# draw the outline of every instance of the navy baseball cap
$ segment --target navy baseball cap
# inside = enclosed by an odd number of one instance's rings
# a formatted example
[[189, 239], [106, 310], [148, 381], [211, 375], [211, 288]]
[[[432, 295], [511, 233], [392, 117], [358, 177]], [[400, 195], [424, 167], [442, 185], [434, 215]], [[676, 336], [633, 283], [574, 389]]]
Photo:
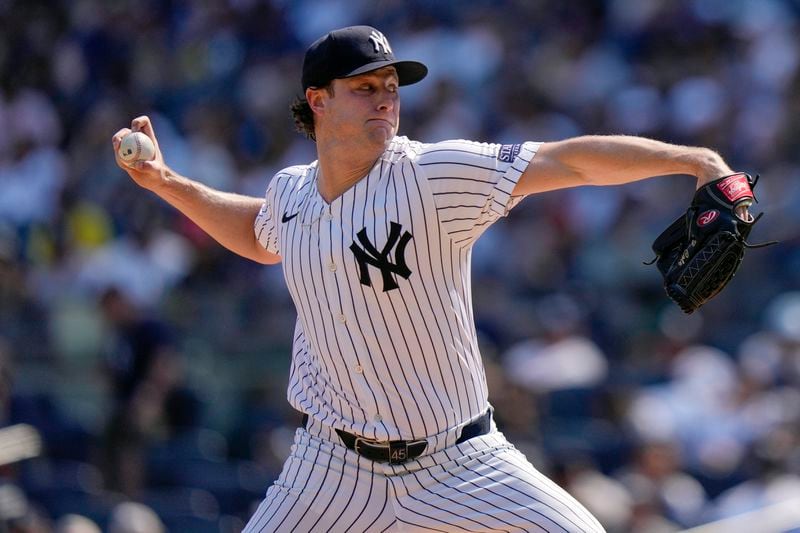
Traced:
[[399, 85], [408, 85], [420, 81], [427, 75], [428, 69], [423, 63], [415, 61], [402, 61], [396, 59], [386, 37], [378, 30], [369, 26], [353, 26], [332, 31], [316, 41], [310, 46], [305, 55], [302, 72], [302, 85], [304, 90], [310, 87], [323, 87], [335, 79], [353, 76], [388, 66], [394, 66], [398, 74]]

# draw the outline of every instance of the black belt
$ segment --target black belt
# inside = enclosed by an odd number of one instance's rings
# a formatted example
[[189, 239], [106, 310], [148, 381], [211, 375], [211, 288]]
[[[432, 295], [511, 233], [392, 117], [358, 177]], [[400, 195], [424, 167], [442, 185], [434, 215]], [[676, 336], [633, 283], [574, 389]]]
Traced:
[[[414, 440], [378, 441], [364, 438], [339, 429], [334, 429], [347, 448], [372, 461], [393, 464], [401, 464], [420, 456], [425, 450], [428, 444], [427, 440], [423, 439]], [[462, 443], [474, 437], [490, 432], [492, 412], [490, 408], [479, 418], [463, 427], [456, 444]], [[303, 427], [307, 427], [308, 415], [304, 414], [302, 423]]]

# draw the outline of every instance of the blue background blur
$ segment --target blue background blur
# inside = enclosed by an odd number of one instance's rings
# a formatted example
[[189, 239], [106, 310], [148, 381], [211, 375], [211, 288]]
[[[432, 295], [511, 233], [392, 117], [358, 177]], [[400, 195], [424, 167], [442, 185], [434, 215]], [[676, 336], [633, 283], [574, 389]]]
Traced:
[[479, 240], [474, 253], [473, 278], [476, 320], [499, 426], [532, 462], [591, 508], [610, 531], [673, 531], [800, 496], [800, 138], [800, 2], [789, 0], [448, 1], [444, 0], [2, 1], [0, 8], [0, 425], [26, 422], [40, 429], [45, 445], [42, 457], [0, 467], [0, 515], [13, 531], [69, 531], [69, 512], [85, 516], [107, 531], [151, 519], [143, 531], [238, 531], [279, 471], [299, 419], [284, 400], [294, 313], [279, 267], [262, 267], [228, 253], [154, 195], [137, 188], [115, 164], [109, 138], [141, 113], [150, 115], [169, 165], [216, 188], [261, 196], [274, 171], [314, 159], [314, 144], [295, 132], [287, 106], [298, 93], [303, 51], [316, 37], [335, 27], [365, 22], [383, 30], [399, 58], [421, 59], [431, 68], [424, 83], [403, 89], [401, 133], [422, 141], [462, 138], [493, 142], [548, 141], [581, 134], [633, 134], [717, 149], [735, 169], [763, 175], [756, 192], [766, 215], [750, 239], [781, 239], [781, 245], [749, 252], [730, 287], [699, 312], [686, 317], [665, 297], [656, 267], [645, 267], [653, 238], [686, 207], [695, 188], [692, 177], [674, 176], [618, 187], [561, 191], [529, 198]]

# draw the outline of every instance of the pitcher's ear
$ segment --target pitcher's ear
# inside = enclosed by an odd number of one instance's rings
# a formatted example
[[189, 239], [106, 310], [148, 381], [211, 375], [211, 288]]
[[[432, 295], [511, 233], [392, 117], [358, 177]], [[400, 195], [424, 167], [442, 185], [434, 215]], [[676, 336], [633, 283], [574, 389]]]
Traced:
[[327, 101], [328, 93], [325, 89], [309, 88], [305, 90], [305, 97], [313, 113], [321, 113], [325, 108]]

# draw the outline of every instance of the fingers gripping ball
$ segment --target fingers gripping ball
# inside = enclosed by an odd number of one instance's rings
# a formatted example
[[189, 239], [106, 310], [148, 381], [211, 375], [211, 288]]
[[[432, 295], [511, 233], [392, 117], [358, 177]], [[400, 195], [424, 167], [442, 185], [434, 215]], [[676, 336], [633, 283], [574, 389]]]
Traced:
[[121, 141], [118, 151], [120, 159], [128, 165], [132, 165], [140, 161], [149, 161], [154, 159], [155, 155], [155, 147], [151, 139], [145, 134], [141, 132], [132, 132], [125, 136]]

